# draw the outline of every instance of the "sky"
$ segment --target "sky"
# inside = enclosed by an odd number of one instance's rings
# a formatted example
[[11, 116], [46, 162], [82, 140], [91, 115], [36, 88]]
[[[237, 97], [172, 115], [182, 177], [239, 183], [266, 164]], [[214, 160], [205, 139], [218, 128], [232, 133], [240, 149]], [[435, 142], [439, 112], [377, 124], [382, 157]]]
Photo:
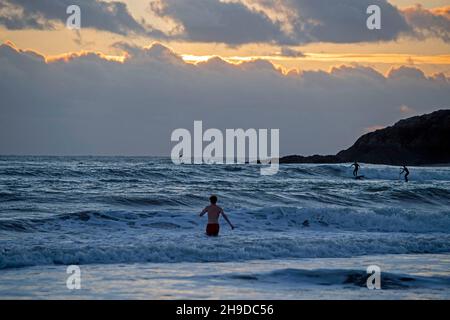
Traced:
[[[280, 128], [280, 154], [331, 154], [348, 147], [362, 134], [390, 125], [403, 118], [450, 107], [450, 1], [368, 0], [144, 0], [112, 1], [90, 0], [0, 0], [0, 154], [101, 155], [168, 155], [171, 149], [170, 134], [176, 128], [192, 129], [194, 120], [202, 120], [205, 128]], [[81, 8], [81, 30], [66, 29], [66, 9], [72, 3]], [[366, 27], [367, 7], [376, 3], [381, 9], [381, 30], [370, 30]]]

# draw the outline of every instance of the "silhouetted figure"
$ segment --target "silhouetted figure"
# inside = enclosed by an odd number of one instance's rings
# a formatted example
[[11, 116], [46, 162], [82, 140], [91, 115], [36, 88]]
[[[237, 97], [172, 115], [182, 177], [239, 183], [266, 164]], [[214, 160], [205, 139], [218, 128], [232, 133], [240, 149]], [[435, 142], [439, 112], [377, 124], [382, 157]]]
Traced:
[[357, 162], [356, 160], [351, 166], [354, 166], [353, 176], [356, 177], [358, 176], [358, 171], [360, 166]]
[[405, 182], [408, 182], [408, 178], [409, 172], [408, 168], [404, 165], [403, 164], [403, 169], [400, 173], [400, 175], [404, 173], [404, 176]]

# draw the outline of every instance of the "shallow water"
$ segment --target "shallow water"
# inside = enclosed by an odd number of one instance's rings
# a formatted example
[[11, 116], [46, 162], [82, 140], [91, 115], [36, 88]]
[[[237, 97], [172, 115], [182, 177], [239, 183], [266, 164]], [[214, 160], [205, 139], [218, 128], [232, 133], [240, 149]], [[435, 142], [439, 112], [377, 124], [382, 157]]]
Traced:
[[[67, 275], [65, 266], [38, 266], [19, 269], [7, 269], [0, 273], [0, 297], [4, 299], [167, 299], [358, 299], [450, 299], [450, 254], [422, 254], [420, 255], [394, 255], [368, 256], [349, 258], [314, 258], [275, 260], [269, 262], [262, 260], [253, 260], [241, 262], [233, 262], [191, 263], [187, 262], [173, 263], [99, 264], [81, 265], [81, 288], [77, 290], [69, 290], [66, 286]], [[367, 274], [366, 269], [369, 265], [378, 265], [381, 270], [381, 290], [369, 290], [366, 285]]]

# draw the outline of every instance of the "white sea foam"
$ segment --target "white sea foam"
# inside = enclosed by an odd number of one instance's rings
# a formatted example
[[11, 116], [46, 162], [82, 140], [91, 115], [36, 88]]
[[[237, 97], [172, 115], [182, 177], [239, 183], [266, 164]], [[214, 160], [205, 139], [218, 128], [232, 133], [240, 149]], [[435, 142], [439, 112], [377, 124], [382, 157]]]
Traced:
[[[438, 253], [450, 251], [450, 167], [411, 167], [410, 184], [398, 179], [399, 167], [362, 165], [361, 172], [367, 180], [352, 180], [352, 170], [347, 164], [327, 165], [282, 165], [278, 174], [271, 177], [261, 177], [257, 165], [227, 166], [174, 166], [169, 159], [151, 158], [27, 158], [15, 157], [0, 160], [0, 269], [37, 265], [154, 262], [173, 262], [234, 261], [316, 257], [349, 257], [377, 254]], [[211, 193], [219, 194], [219, 202], [237, 228], [232, 232], [222, 220], [220, 238], [212, 239], [203, 236], [206, 220], [198, 217], [198, 213], [206, 204]]]

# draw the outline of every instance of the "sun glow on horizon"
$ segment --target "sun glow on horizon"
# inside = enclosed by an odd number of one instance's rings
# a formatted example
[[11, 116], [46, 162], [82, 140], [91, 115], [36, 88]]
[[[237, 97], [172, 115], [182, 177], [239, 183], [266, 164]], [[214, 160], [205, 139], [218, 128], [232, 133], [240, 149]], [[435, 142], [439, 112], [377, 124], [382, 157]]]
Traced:
[[[377, 53], [371, 54], [335, 53], [322, 53], [306, 52], [300, 57], [293, 57], [278, 55], [257, 55], [241, 56], [180, 54], [170, 47], [159, 42], [153, 42], [153, 44], [142, 47], [142, 49], [149, 49], [156, 43], [167, 48], [177, 55], [181, 57], [184, 62], [191, 64], [205, 63], [215, 58], [219, 59], [229, 64], [238, 66], [243, 63], [261, 60], [270, 62], [275, 69], [286, 75], [292, 72], [298, 73], [301, 70], [321, 70], [327, 72], [345, 65], [357, 65], [370, 67], [383, 74], [387, 74], [393, 67], [405, 66], [417, 68], [428, 75], [432, 75], [440, 73], [450, 76], [450, 55], [420, 55], [398, 54], [381, 54]], [[111, 54], [100, 51], [88, 50], [73, 51], [59, 54], [44, 54], [32, 49], [20, 49], [16, 44], [8, 40], [3, 43], [20, 52], [28, 52], [42, 57], [46, 63], [52, 63], [60, 61], [67, 62], [77, 58], [90, 57], [95, 57], [112, 62], [123, 63], [128, 59], [132, 58], [132, 53], [123, 50], [120, 54]], [[317, 64], [315, 68], [309, 67], [309, 64]], [[436, 68], [428, 68], [433, 65]]]

